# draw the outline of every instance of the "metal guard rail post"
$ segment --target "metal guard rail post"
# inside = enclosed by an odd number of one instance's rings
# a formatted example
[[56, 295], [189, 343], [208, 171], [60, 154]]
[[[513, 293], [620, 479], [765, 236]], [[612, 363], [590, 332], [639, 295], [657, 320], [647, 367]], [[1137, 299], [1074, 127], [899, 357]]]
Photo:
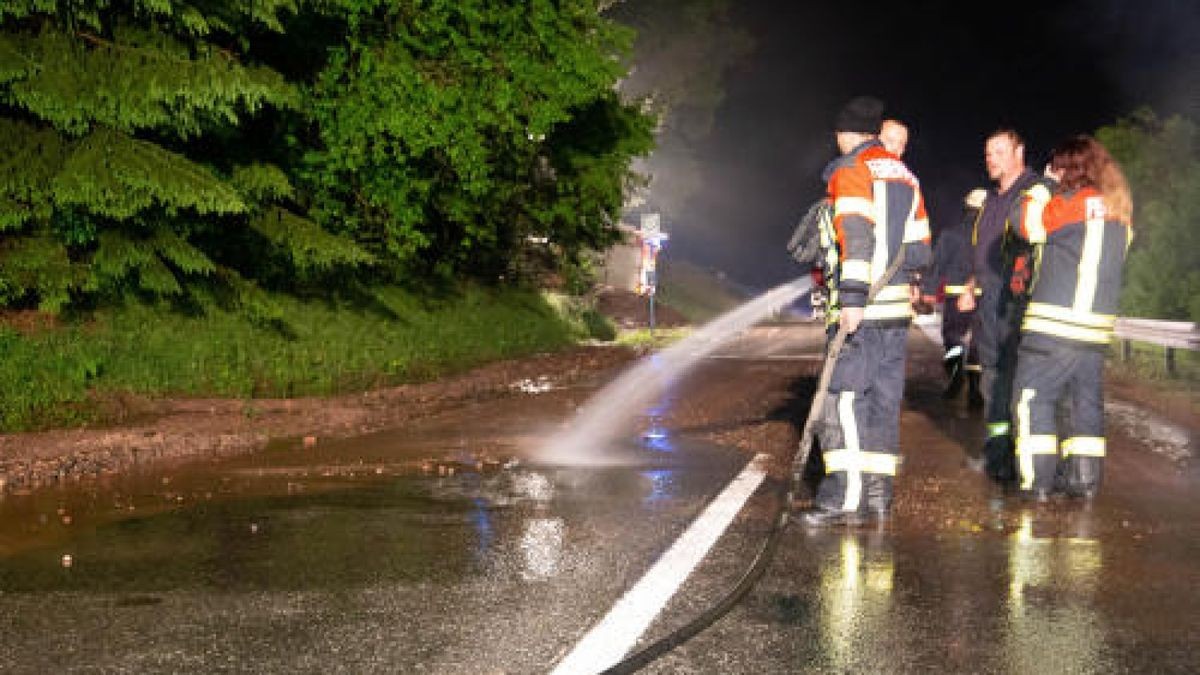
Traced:
[[1131, 356], [1131, 342], [1144, 342], [1164, 347], [1165, 352], [1164, 361], [1167, 372], [1171, 377], [1176, 375], [1175, 349], [1183, 349], [1194, 351], [1200, 348], [1200, 330], [1193, 322], [1166, 321], [1136, 318], [1117, 318], [1113, 333], [1121, 342], [1121, 352], [1122, 360], [1128, 361]]

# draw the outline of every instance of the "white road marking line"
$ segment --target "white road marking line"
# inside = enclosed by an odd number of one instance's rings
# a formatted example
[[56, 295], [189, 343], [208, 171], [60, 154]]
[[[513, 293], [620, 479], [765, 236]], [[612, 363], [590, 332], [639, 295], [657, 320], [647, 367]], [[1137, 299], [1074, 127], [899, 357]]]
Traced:
[[615, 665], [631, 648], [712, 547], [765, 478], [768, 455], [758, 454], [659, 559], [641, 579], [616, 603], [605, 617], [584, 636], [571, 653], [558, 664], [552, 675], [596, 673]]

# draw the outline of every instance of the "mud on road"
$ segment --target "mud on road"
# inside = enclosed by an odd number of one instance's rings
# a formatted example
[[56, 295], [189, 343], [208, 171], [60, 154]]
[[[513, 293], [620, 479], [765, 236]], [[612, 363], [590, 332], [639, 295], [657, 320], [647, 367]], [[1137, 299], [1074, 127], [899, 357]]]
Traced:
[[45, 485], [122, 472], [134, 466], [158, 465], [244, 454], [281, 439], [294, 439], [299, 443], [318, 443], [328, 439], [361, 435], [480, 402], [518, 395], [541, 382], [552, 380], [558, 385], [588, 386], [602, 382], [638, 356], [632, 349], [602, 346], [578, 346], [563, 351], [498, 362], [434, 382], [398, 386], [363, 393], [324, 398], [234, 400], [230, 399], [171, 399], [144, 403], [135, 423], [109, 428], [92, 428], [0, 435], [0, 490], [21, 491]]

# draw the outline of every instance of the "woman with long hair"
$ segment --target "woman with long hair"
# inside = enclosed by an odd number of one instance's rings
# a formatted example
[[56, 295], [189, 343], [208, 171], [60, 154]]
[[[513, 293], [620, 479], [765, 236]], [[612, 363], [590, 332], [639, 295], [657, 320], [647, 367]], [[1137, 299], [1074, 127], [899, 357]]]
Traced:
[[[1125, 255], [1132, 236], [1132, 202], [1127, 183], [1117, 163], [1103, 146], [1091, 136], [1081, 135], [1064, 140], [1053, 152], [1048, 174], [1058, 183], [1053, 193], [1044, 186], [1036, 186], [1025, 195], [1014, 214], [1015, 232], [1041, 248], [1030, 304], [1024, 319], [1013, 391], [1013, 407], [1019, 480], [1022, 493], [1043, 502], [1056, 490], [1085, 499], [1094, 497], [1100, 486], [1106, 448], [1103, 414], [1103, 364], [1116, 316]], [[1057, 429], [1055, 414], [1059, 402], [1065, 399], [1069, 406], [1069, 429]]]

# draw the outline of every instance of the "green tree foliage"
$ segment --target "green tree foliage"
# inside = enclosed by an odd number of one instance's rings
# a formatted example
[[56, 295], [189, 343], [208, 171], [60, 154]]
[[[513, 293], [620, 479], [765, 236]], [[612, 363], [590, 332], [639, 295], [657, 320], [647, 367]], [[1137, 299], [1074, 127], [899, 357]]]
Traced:
[[1200, 321], [1200, 157], [1200, 128], [1192, 121], [1179, 116], [1160, 121], [1151, 111], [1144, 110], [1097, 131], [1097, 137], [1122, 165], [1130, 184], [1134, 200], [1134, 237], [1125, 271], [1125, 286], [1122, 298], [1122, 312], [1128, 315], [1152, 318]]
[[242, 126], [253, 118], [296, 111], [301, 100], [300, 88], [254, 56], [250, 36], [277, 33], [298, 9], [296, 0], [179, 2], [160, 0], [5, 0], [0, 1], [0, 140], [5, 150], [0, 162], [0, 305], [34, 305], [55, 312], [73, 300], [132, 292], [178, 297], [195, 283], [232, 282], [245, 293], [253, 293], [262, 269], [244, 261], [257, 257], [280, 261], [297, 273], [364, 263], [371, 257], [351, 241], [333, 236], [304, 216], [285, 171], [266, 162], [242, 162], [247, 135]]
[[548, 241], [541, 258], [569, 263], [616, 240], [615, 218], [633, 176], [629, 162], [651, 148], [653, 120], [615, 93], [632, 34], [600, 16], [594, 2], [580, 0], [0, 0], [0, 135], [6, 151], [0, 161], [0, 304], [58, 310], [71, 303], [141, 294], [190, 302], [199, 297], [235, 298], [253, 314], [272, 314], [260, 290], [324, 289], [334, 274], [365, 282], [470, 275], [492, 280], [510, 273], [515, 261], [529, 258], [530, 241]]
[[328, 12], [342, 22], [345, 40], [331, 47], [328, 65], [319, 73], [308, 105], [319, 132], [318, 146], [306, 155], [306, 182], [312, 191], [315, 218], [352, 235], [403, 276], [470, 275], [489, 280], [508, 272], [531, 240], [547, 240], [561, 260], [573, 261], [585, 250], [605, 247], [616, 240], [615, 221], [631, 176], [630, 159], [651, 149], [653, 120], [619, 98], [613, 89], [624, 70], [620, 57], [628, 47], [629, 33], [599, 16], [594, 0], [425, 0], [405, 2], [374, 0], [330, 0]]

